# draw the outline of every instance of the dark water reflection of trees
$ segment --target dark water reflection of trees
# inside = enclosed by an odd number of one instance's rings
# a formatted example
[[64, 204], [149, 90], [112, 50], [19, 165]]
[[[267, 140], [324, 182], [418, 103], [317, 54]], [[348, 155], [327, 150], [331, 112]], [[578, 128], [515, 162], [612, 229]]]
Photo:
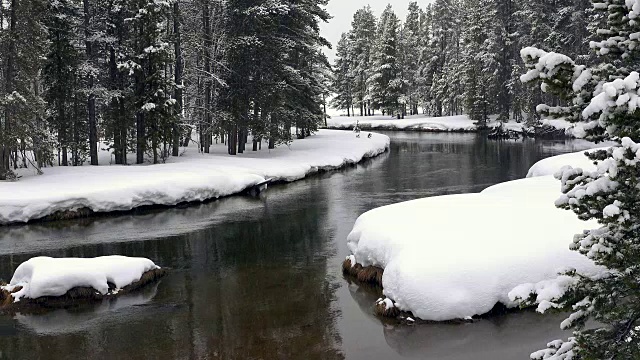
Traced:
[[[396, 202], [428, 196], [478, 191], [496, 183], [523, 177], [534, 162], [546, 156], [584, 149], [580, 142], [547, 142], [525, 141], [491, 142], [474, 134], [423, 134], [391, 132], [393, 140], [391, 152], [357, 167], [270, 189], [266, 198], [259, 200], [237, 197], [195, 206], [76, 221], [0, 228], [0, 279], [8, 280], [16, 267], [24, 260], [37, 255], [86, 257], [116, 254], [147, 257], [174, 270], [156, 286], [117, 300], [86, 308], [60, 310], [44, 315], [0, 316], [0, 359], [332, 359], [351, 358], [382, 359], [409, 357], [447, 359], [523, 358], [549, 340], [545, 334], [558, 333], [558, 319], [511, 314], [500, 322], [485, 321], [471, 326], [427, 326], [401, 327], [384, 324], [372, 316], [372, 304], [378, 294], [360, 291], [343, 280], [339, 266], [347, 251], [345, 240], [357, 216], [368, 210]], [[507, 352], [496, 352], [501, 346]]]

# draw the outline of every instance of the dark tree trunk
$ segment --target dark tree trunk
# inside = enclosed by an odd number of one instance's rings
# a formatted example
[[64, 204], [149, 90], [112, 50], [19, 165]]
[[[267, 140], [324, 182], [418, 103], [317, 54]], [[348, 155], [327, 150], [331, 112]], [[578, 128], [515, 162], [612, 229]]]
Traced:
[[[88, 76], [88, 84], [89, 94], [87, 100], [87, 105], [89, 128], [90, 158], [90, 165], [98, 165], [98, 153], [97, 144], [98, 140], [97, 131], [96, 117], [95, 94], [93, 93], [94, 79], [93, 75], [91, 72]], [[86, 55], [88, 60], [92, 61], [93, 58], [92, 43], [89, 39], [91, 35], [89, 31], [90, 17], [90, 13], [89, 0], [83, 0], [84, 10], [84, 24]]]
[[244, 153], [245, 144], [244, 137], [244, 133], [246, 130], [242, 127], [240, 127], [237, 133], [237, 139], [238, 143], [237, 144], [237, 153], [242, 154], [240, 153]]
[[181, 87], [182, 83], [182, 58], [180, 28], [181, 17], [180, 16], [180, 1], [178, 0], [173, 4], [174, 30], [175, 41], [174, 48], [175, 56], [174, 79], [176, 86], [174, 94], [177, 104], [177, 108], [178, 116], [173, 128], [173, 133], [172, 156], [176, 157], [179, 156], [180, 136], [180, 128], [178, 123], [182, 115], [183, 104], [182, 89]]
[[141, 165], [144, 161], [144, 156], [146, 149], [145, 118], [145, 114], [139, 110], [136, 114], [136, 130], [137, 134], [136, 141], [136, 163]]
[[210, 18], [209, 0], [203, 0], [203, 9], [204, 39], [204, 75], [206, 79], [205, 86], [205, 127], [206, 129], [204, 133], [204, 153], [210, 153], [211, 137], [211, 127], [212, 123], [211, 112], [212, 91], [211, 70], [210, 50], [212, 46]]
[[[14, 38], [16, 30], [17, 12], [18, 0], [11, 0], [11, 7], [9, 25], [9, 44], [6, 56], [5, 90], [5, 94], [10, 94], [13, 92], [14, 68], [14, 64], [16, 53], [16, 48]], [[10, 139], [11, 129], [12, 131], [11, 122], [13, 115], [13, 105], [7, 104], [5, 111], [5, 123], [0, 135], [0, 180], [6, 180], [10, 170], [10, 162], [12, 145]]]

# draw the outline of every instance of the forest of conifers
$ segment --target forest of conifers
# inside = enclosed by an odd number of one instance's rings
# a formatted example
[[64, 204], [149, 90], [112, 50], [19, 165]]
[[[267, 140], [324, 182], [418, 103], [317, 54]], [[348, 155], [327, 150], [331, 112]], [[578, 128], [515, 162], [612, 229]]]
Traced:
[[323, 99], [327, 96], [329, 65], [321, 49], [329, 43], [320, 36], [319, 23], [330, 18], [325, 9], [326, 0], [9, 0], [0, 7], [0, 165], [0, 180], [15, 177], [14, 170], [20, 167], [41, 167], [54, 164], [67, 165], [98, 164], [98, 145], [111, 149], [116, 164], [126, 164], [128, 154], [135, 153], [136, 163], [164, 161], [168, 156], [178, 156], [180, 146], [194, 140], [203, 152], [209, 152], [213, 142], [226, 142], [229, 154], [243, 152], [248, 144], [256, 151], [265, 140], [271, 148], [292, 138], [292, 126], [301, 138], [316, 129], [323, 119]]
[[520, 56], [521, 48], [532, 46], [565, 54], [584, 64], [590, 60], [588, 25], [597, 26], [603, 21], [603, 12], [593, 12], [591, 0], [436, 0], [423, 10], [415, 2], [410, 4], [405, 22], [399, 20], [390, 4], [378, 19], [369, 7], [359, 10], [354, 16], [351, 30], [343, 35], [336, 48], [334, 91], [336, 95], [331, 105], [350, 114], [369, 115], [378, 110], [393, 115], [415, 114], [420, 112], [433, 116], [467, 114], [473, 119], [484, 123], [490, 115], [497, 115], [500, 120], [537, 121], [536, 106], [544, 102], [553, 103], [558, 100], [549, 98], [535, 85], [522, 85], [520, 78], [527, 70]]
[[337, 44], [335, 64], [331, 68], [322, 50], [330, 44], [320, 35], [319, 24], [331, 18], [325, 9], [328, 0], [7, 0], [0, 8], [0, 179], [13, 178], [15, 168], [33, 166], [98, 164], [98, 147], [112, 152], [115, 164], [127, 164], [127, 154], [135, 155], [136, 163], [164, 161], [168, 156], [178, 156], [180, 146], [194, 141], [205, 154], [215, 142], [226, 143], [230, 155], [261, 148], [264, 141], [269, 148], [312, 133], [326, 118], [326, 102], [330, 97], [332, 106], [352, 114], [369, 115], [376, 111], [395, 116], [422, 113], [434, 116], [465, 114], [482, 123], [494, 114], [502, 121], [538, 121], [537, 104], [555, 102], [538, 87], [521, 84], [519, 78], [526, 70], [519, 53], [521, 47], [534, 46], [550, 51], [560, 51], [584, 63], [589, 63], [589, 25], [597, 26], [603, 15], [592, 15], [590, 0], [437, 0], [423, 9], [411, 2], [405, 22], [399, 20], [390, 4], [378, 19], [368, 6], [355, 13], [351, 29]]

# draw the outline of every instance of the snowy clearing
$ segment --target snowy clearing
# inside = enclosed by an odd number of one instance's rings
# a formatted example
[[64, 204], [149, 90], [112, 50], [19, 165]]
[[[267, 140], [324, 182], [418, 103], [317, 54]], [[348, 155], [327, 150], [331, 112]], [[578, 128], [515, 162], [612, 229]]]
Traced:
[[357, 139], [352, 132], [321, 130], [316, 134], [303, 140], [296, 140], [289, 146], [283, 146], [271, 151], [264, 149], [258, 152], [249, 151], [237, 156], [227, 156], [225, 145], [213, 145], [211, 154], [199, 154], [196, 147], [187, 147], [179, 158], [170, 158], [167, 164], [136, 166], [61, 167], [45, 168], [43, 176], [27, 176], [15, 182], [0, 182], [0, 224], [22, 222], [42, 218], [60, 211], [72, 211], [87, 208], [95, 212], [127, 211], [143, 205], [174, 205], [184, 202], [202, 201], [239, 193], [247, 188], [269, 179], [288, 182], [298, 180], [318, 171], [336, 169], [385, 152], [389, 148], [390, 140], [386, 135], [374, 134], [369, 139], [366, 134]]
[[22, 298], [33, 299], [45, 296], [62, 296], [74, 287], [91, 287], [103, 295], [107, 294], [109, 290], [109, 283], [115, 285], [114, 293], [123, 288], [139, 280], [145, 272], [152, 270], [159, 269], [151, 260], [144, 258], [133, 258], [121, 256], [107, 256], [94, 258], [61, 258], [39, 257], [32, 258], [18, 266], [9, 284], [0, 288], [11, 292], [17, 287], [23, 288], [12, 294], [14, 302], [19, 302]]
[[[361, 116], [351, 117], [337, 116], [327, 120], [327, 127], [333, 129], [352, 129], [357, 123], [361, 129], [400, 130], [408, 130], [438, 132], [473, 132], [478, 130], [475, 122], [464, 115], [437, 117], [428, 117], [425, 115], [420, 115], [406, 116], [405, 119], [396, 119], [389, 116], [380, 116], [375, 116], [359, 117]], [[521, 132], [524, 124], [513, 122], [504, 124], [505, 128], [516, 131]], [[490, 127], [496, 127], [500, 124], [495, 121], [491, 121], [488, 125]]]
[[493, 186], [480, 193], [433, 197], [377, 208], [360, 216], [348, 238], [348, 245], [357, 262], [364, 266], [374, 265], [385, 269], [382, 281], [385, 295], [394, 301], [400, 310], [410, 311], [423, 320], [443, 321], [488, 313], [498, 301], [510, 307], [517, 306], [517, 298], [529, 289], [538, 291], [539, 311], [545, 310], [549, 300], [563, 291], [568, 282], [557, 274], [571, 267], [586, 275], [596, 274], [599, 270], [591, 260], [568, 248], [573, 236], [585, 229], [597, 227], [597, 222], [582, 222], [571, 212], [555, 208], [554, 202], [560, 195], [560, 182], [550, 175], [513, 181]]

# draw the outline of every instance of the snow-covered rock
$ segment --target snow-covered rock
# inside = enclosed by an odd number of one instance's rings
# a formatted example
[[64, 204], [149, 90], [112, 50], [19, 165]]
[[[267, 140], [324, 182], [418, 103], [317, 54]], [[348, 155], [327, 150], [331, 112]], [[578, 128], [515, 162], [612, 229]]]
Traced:
[[558, 273], [570, 267], [586, 274], [595, 273], [598, 269], [592, 261], [568, 248], [573, 235], [598, 224], [580, 221], [573, 213], [555, 208], [554, 202], [560, 195], [560, 183], [550, 175], [509, 182], [490, 187], [481, 193], [433, 197], [377, 208], [360, 216], [348, 238], [348, 246], [359, 263], [364, 266], [373, 265], [385, 268], [382, 282], [385, 295], [393, 300], [400, 310], [410, 311], [420, 319], [440, 321], [463, 318], [489, 312], [498, 301], [510, 307], [517, 304], [508, 296], [512, 290], [522, 284], [534, 284], [558, 277]]
[[321, 130], [316, 134], [303, 140], [296, 140], [289, 146], [282, 146], [274, 150], [248, 151], [237, 156], [226, 155], [226, 145], [212, 146], [212, 154], [199, 154], [196, 146], [185, 149], [183, 156], [172, 158], [165, 164], [141, 166], [92, 166], [43, 168], [44, 176], [27, 176], [15, 182], [0, 182], [0, 225], [42, 218], [60, 211], [73, 211], [86, 208], [96, 212], [124, 211], [146, 205], [175, 205], [182, 202], [202, 201], [234, 194], [268, 179], [283, 181], [296, 181], [320, 170], [336, 169], [382, 153], [388, 149], [390, 142], [389, 137], [378, 134], [356, 138], [352, 132]]
[[14, 301], [19, 302], [22, 298], [33, 299], [45, 296], [62, 296], [74, 287], [91, 287], [104, 296], [109, 290], [109, 284], [114, 284], [116, 291], [140, 280], [144, 273], [160, 268], [147, 258], [133, 258], [121, 256], [106, 256], [94, 258], [61, 258], [39, 257], [32, 258], [18, 266], [9, 284], [0, 288], [11, 292], [21, 286], [20, 290], [12, 294]]

